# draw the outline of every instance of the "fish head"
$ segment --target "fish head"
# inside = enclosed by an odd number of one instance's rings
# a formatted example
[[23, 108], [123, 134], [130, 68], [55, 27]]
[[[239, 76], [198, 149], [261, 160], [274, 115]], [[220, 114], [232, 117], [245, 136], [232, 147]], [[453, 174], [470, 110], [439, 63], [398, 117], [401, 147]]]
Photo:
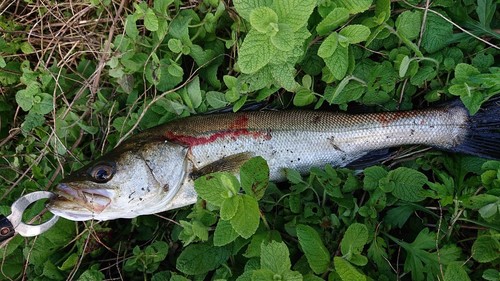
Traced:
[[187, 149], [179, 145], [165, 141], [158, 141], [150, 142], [135, 138], [138, 142], [129, 141], [92, 163], [71, 174], [58, 184], [56, 194], [59, 195], [49, 203], [48, 208], [53, 214], [75, 221], [81, 221], [94, 219], [102, 221], [120, 218], [132, 218], [137, 216], [165, 211], [170, 202], [179, 190], [187, 175]]

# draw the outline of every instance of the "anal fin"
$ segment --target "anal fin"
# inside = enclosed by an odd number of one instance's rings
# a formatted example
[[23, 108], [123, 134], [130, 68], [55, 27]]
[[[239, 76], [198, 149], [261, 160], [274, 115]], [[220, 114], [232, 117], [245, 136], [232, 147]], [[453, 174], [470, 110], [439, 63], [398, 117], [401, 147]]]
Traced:
[[227, 156], [198, 169], [193, 171], [190, 176], [193, 180], [205, 175], [216, 172], [237, 172], [242, 165], [247, 161], [255, 155], [249, 152], [244, 152], [236, 154]]

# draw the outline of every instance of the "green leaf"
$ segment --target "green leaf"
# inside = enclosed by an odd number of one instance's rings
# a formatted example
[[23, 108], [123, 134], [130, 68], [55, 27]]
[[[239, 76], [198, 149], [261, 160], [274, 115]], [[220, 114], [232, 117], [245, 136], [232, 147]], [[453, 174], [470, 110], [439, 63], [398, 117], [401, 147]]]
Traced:
[[152, 31], [157, 31], [159, 27], [159, 24], [158, 19], [153, 9], [149, 8], [148, 8], [144, 16], [144, 23], [147, 30]]
[[77, 280], [78, 281], [100, 281], [105, 279], [105, 275], [100, 271], [97, 264], [95, 264], [88, 269], [83, 272]]
[[331, 57], [334, 53], [338, 45], [338, 33], [334, 32], [328, 36], [321, 44], [318, 50], [318, 56], [324, 59]]
[[187, 85], [186, 89], [187, 88], [188, 95], [191, 101], [193, 108], [197, 108], [201, 105], [202, 101], [202, 94], [200, 88], [200, 81], [198, 76], [197, 76]]
[[483, 272], [482, 278], [489, 281], [496, 281], [500, 280], [500, 273], [498, 270], [492, 269], [488, 269]]
[[490, 262], [500, 257], [500, 243], [498, 239], [488, 235], [480, 235], [474, 242], [472, 246], [472, 257], [477, 261], [481, 263], [485, 263]]
[[215, 229], [214, 236], [214, 246], [218, 246], [218, 247], [226, 245], [230, 243], [236, 239], [238, 237], [239, 237], [238, 233], [234, 230], [229, 221], [221, 220], [219, 220]]
[[294, 76], [296, 71], [292, 63], [287, 63], [278, 65], [276, 64], [270, 65], [271, 74], [277, 84], [287, 90], [287, 91], [294, 92], [299, 85], [295, 80]]
[[285, 243], [273, 241], [269, 243], [261, 243], [261, 255], [260, 260], [261, 268], [270, 270], [276, 274], [282, 274], [291, 268], [291, 264], [289, 256], [289, 252], [288, 248]]
[[262, 68], [269, 63], [274, 54], [275, 50], [271, 43], [268, 35], [251, 30], [247, 35], [239, 51], [238, 58], [238, 64], [242, 73], [252, 74], [256, 72]]
[[244, 163], [240, 169], [240, 179], [242, 187], [246, 194], [250, 195], [254, 197], [259, 200], [263, 197], [267, 188], [269, 184], [269, 168], [266, 160], [259, 156], [251, 159]]
[[250, 25], [258, 31], [262, 33], [270, 33], [272, 34], [276, 32], [276, 28], [278, 23], [278, 16], [271, 8], [265, 7], [259, 7], [251, 11], [250, 16]]
[[133, 14], [127, 16], [125, 26], [125, 31], [128, 37], [132, 38], [133, 39], [137, 39], [139, 32], [137, 28], [136, 21], [137, 19], [135, 15]]
[[225, 172], [221, 172], [204, 176], [199, 178], [195, 180], [195, 189], [199, 197], [216, 206], [221, 206], [225, 198], [229, 197], [228, 194], [235, 190], [239, 190], [239, 183], [237, 179], [233, 174]]
[[7, 65], [5, 60], [3, 56], [0, 55], [0, 68], [3, 68], [7, 66], [5, 65]]
[[344, 8], [348, 9], [350, 14], [355, 14], [363, 12], [370, 8], [372, 4], [372, 0], [338, 0], [337, 2], [340, 7], [344, 7]]
[[272, 36], [271, 37], [271, 42], [273, 46], [282, 51], [291, 51], [295, 46], [295, 41], [293, 30], [286, 24], [280, 24], [276, 27], [278, 28], [277, 33], [276, 33]]
[[334, 264], [335, 270], [340, 277], [342, 281], [363, 281], [367, 280], [366, 276], [360, 272], [353, 266], [347, 261], [340, 257], [334, 257]]
[[479, 20], [479, 21], [483, 27], [489, 28], [492, 20], [494, 16], [496, 9], [496, 4], [498, 3], [495, 3], [491, 0], [478, 0], [477, 3], [476, 12], [478, 16]]
[[348, 228], [345, 233], [340, 245], [341, 247], [341, 251], [343, 255], [356, 254], [360, 254], [362, 251], [365, 245], [368, 241], [368, 231], [367, 227], [363, 224], [359, 223], [352, 223]]
[[306, 24], [312, 12], [316, 5], [316, 0], [274, 0], [273, 4], [273, 8], [276, 12], [278, 16], [280, 23], [284, 23], [288, 24], [293, 31], [297, 31]]
[[402, 36], [410, 40], [416, 39], [419, 36], [422, 23], [422, 12], [418, 11], [405, 11], [399, 15], [396, 21], [396, 28], [398, 33]]
[[321, 274], [327, 271], [330, 264], [330, 254], [324, 245], [318, 233], [311, 227], [304, 225], [297, 225], [296, 229], [299, 243], [302, 249], [305, 254], [310, 267], [317, 274]]
[[222, 220], [228, 220], [232, 219], [235, 215], [238, 209], [238, 207], [241, 201], [241, 197], [237, 195], [224, 199], [221, 206], [220, 215]]
[[353, 25], [349, 25], [343, 28], [339, 33], [340, 36], [342, 36], [346, 37], [349, 43], [352, 44], [356, 44], [366, 40], [369, 37], [370, 33], [370, 29], [363, 25], [355, 24]]
[[432, 13], [428, 13], [426, 25], [424, 33], [422, 37], [422, 46], [427, 52], [432, 53], [437, 51], [447, 46], [450, 39], [453, 35], [453, 25], [439, 16]]
[[310, 104], [314, 102], [315, 100], [314, 93], [308, 89], [302, 88], [296, 93], [293, 99], [293, 104], [296, 106], [305, 106]]
[[192, 275], [199, 275], [204, 274], [219, 267], [223, 263], [229, 258], [230, 252], [226, 247], [216, 247], [206, 244], [192, 244], [183, 249], [182, 253], [178, 257], [176, 263], [176, 268], [180, 271], [185, 274]]
[[233, 3], [236, 10], [240, 16], [249, 21], [250, 21], [250, 15], [253, 10], [260, 7], [269, 7], [273, 4], [273, 0], [234, 0]]
[[444, 281], [455, 281], [457, 280], [470, 281], [470, 279], [467, 273], [464, 268], [463, 264], [460, 262], [456, 262], [449, 264], [446, 268], [446, 270], [444, 276]]
[[228, 102], [225, 97], [224, 93], [219, 92], [215, 91], [210, 91], [206, 93], [206, 98], [209, 105], [214, 108], [220, 108], [224, 107], [228, 105]]
[[399, 77], [403, 78], [406, 74], [411, 61], [409, 57], [405, 55], [401, 61], [399, 69]]
[[267, 281], [274, 280], [275, 274], [271, 271], [267, 269], [257, 269], [259, 270], [255, 270], [251, 271], [251, 281]]
[[256, 231], [259, 225], [260, 219], [260, 212], [257, 200], [249, 195], [243, 194], [245, 195], [238, 196], [242, 199], [239, 203], [237, 212], [234, 216], [230, 221], [232, 226], [237, 233], [244, 238], [247, 239], [253, 235]]
[[50, 112], [54, 109], [53, 98], [52, 96], [46, 93], [40, 93], [36, 95], [35, 95], [34, 99], [35, 101], [31, 109], [34, 113], [37, 113], [42, 115], [46, 114]]
[[343, 47], [345, 46], [338, 45], [334, 52], [332, 56], [325, 59], [324, 60], [326, 65], [331, 72], [334, 77], [338, 80], [342, 80], [345, 76], [346, 75], [349, 63], [348, 58], [348, 47]]
[[395, 197], [409, 202], [416, 202], [424, 200], [426, 198], [424, 189], [422, 188], [427, 181], [427, 177], [422, 173], [412, 169], [404, 167], [400, 167], [395, 170], [389, 171], [388, 178], [395, 184], [395, 188], [392, 192]]
[[367, 168], [364, 171], [364, 182], [363, 180], [364, 188], [365, 190], [370, 191], [377, 189], [379, 186], [379, 182], [380, 180], [388, 175], [388, 172], [383, 168], [379, 166], [375, 166]]
[[343, 24], [349, 19], [349, 11], [344, 8], [340, 7], [332, 10], [316, 27], [316, 31], [317, 31], [319, 35], [323, 36], [329, 33]]

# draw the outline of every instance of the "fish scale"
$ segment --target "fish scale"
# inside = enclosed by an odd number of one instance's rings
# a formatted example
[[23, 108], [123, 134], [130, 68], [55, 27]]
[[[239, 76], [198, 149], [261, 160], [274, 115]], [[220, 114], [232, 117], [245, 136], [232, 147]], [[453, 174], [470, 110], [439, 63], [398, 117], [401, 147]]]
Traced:
[[453, 102], [441, 108], [410, 111], [353, 115], [342, 113], [307, 111], [263, 111], [202, 115], [184, 118], [147, 130], [132, 137], [110, 152], [67, 177], [58, 186], [58, 197], [52, 200], [48, 207], [56, 215], [73, 220], [107, 220], [119, 218], [129, 218], [166, 211], [196, 203], [197, 196], [193, 181], [197, 178], [212, 172], [225, 171], [237, 174], [241, 165], [252, 156], [261, 156], [266, 159], [270, 169], [270, 179], [275, 181], [284, 180], [283, 169], [290, 168], [305, 173], [312, 167], [320, 167], [327, 164], [340, 168], [354, 162], [363, 162], [364, 156], [373, 151], [403, 145], [422, 144], [453, 152], [465, 153], [492, 159], [500, 159], [500, 96], [485, 103], [480, 111], [471, 117], [461, 103]]

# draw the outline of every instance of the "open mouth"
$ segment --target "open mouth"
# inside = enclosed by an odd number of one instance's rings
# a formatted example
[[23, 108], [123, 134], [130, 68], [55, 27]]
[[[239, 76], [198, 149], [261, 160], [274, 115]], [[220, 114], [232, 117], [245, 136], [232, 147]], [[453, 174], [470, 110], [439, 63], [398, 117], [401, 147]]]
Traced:
[[77, 204], [85, 208], [94, 213], [100, 214], [106, 207], [110, 205], [111, 201], [111, 195], [109, 191], [102, 189], [76, 189], [69, 186], [63, 183], [62, 183], [57, 186], [58, 191], [57, 193], [58, 197], [54, 200], [61, 201], [69, 201]]

